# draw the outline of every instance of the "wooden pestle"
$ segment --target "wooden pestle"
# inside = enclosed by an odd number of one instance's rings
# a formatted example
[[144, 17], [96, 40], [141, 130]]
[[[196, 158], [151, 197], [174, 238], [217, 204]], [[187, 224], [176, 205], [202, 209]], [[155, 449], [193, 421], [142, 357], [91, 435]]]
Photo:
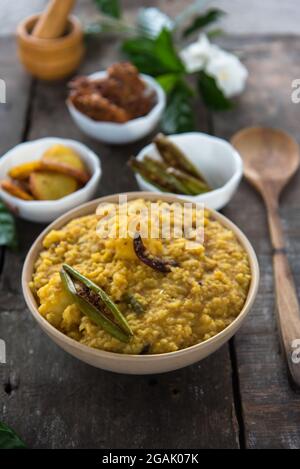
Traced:
[[70, 13], [74, 6], [75, 0], [50, 0], [44, 12], [40, 16], [33, 30], [32, 35], [37, 38], [46, 39], [53, 39], [61, 37], [65, 33], [68, 17]]

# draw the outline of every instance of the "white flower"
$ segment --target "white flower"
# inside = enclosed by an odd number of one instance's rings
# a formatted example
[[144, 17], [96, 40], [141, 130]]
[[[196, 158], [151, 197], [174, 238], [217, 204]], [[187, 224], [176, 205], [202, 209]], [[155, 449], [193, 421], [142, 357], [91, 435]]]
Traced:
[[137, 21], [138, 26], [150, 37], [155, 38], [160, 34], [163, 29], [167, 29], [171, 32], [174, 27], [174, 21], [167, 15], [157, 8], [153, 7], [147, 8], [141, 8], [139, 11]]
[[202, 70], [205, 66], [212, 52], [211, 48], [214, 47], [210, 43], [206, 35], [200, 35], [198, 41], [191, 44], [181, 51], [180, 56], [186, 68], [189, 73], [193, 73]]
[[210, 43], [206, 35], [201, 34], [196, 42], [191, 44], [181, 51], [180, 56], [188, 72], [193, 73], [202, 70], [215, 79], [218, 86], [225, 96], [229, 98], [242, 92], [245, 86], [245, 83], [248, 76], [248, 72], [246, 68], [235, 55], [232, 54], [223, 50], [219, 47]]
[[224, 51], [220, 49], [214, 53], [208, 62], [205, 68], [205, 72], [216, 80], [218, 86], [225, 96], [229, 98], [240, 93], [244, 90], [246, 81], [248, 76], [248, 72], [246, 68], [235, 55]]

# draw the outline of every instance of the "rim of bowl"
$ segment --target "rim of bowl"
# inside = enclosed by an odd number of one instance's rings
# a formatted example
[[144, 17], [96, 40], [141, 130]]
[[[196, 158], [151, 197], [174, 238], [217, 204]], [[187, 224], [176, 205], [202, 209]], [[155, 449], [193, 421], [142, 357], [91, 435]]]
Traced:
[[70, 15], [68, 19], [68, 25], [72, 28], [63, 36], [58, 38], [50, 39], [43, 39], [37, 38], [30, 33], [28, 29], [29, 25], [33, 27], [41, 15], [40, 13], [34, 14], [26, 18], [20, 22], [17, 28], [17, 35], [20, 39], [35, 47], [44, 48], [49, 48], [49, 46], [63, 45], [65, 46], [73, 43], [74, 38], [82, 34], [82, 29], [81, 24], [78, 18], [74, 15]]
[[[208, 140], [221, 142], [221, 143], [229, 148], [233, 156], [236, 167], [232, 176], [228, 180], [225, 184], [210, 191], [204, 194], [194, 195], [174, 194], [175, 196], [188, 199], [192, 201], [193, 200], [200, 202], [202, 197], [211, 197], [222, 192], [234, 184], [239, 182], [243, 174], [243, 162], [241, 157], [237, 150], [227, 140], [201, 132], [188, 132], [188, 133], [168, 135], [168, 138], [176, 137], [180, 137], [185, 138], [191, 136], [199, 135], [204, 137], [208, 139]], [[141, 175], [135, 173], [135, 177], [139, 184], [140, 179], [149, 188], [149, 192], [153, 187], [153, 192], [158, 192], [164, 195], [164, 192], [159, 192], [159, 189], [154, 186], [150, 183], [145, 180]], [[144, 156], [149, 148], [155, 144], [151, 143], [142, 148], [138, 154], [136, 159], [143, 160]]]
[[[156, 93], [157, 98], [157, 102], [148, 114], [128, 121], [124, 123], [118, 123], [106, 121], [98, 121], [94, 120], [77, 109], [72, 103], [69, 98], [66, 101], [68, 109], [82, 118], [88, 123], [93, 125], [104, 126], [108, 126], [113, 129], [117, 130], [121, 128], [124, 129], [134, 125], [150, 118], [155, 114], [161, 112], [164, 108], [166, 104], [166, 97], [165, 93], [163, 89], [157, 81], [152, 77], [148, 75], [140, 73], [139, 74], [148, 85], [153, 88]], [[107, 70], [96, 72], [89, 75], [88, 74], [88, 78], [95, 79], [103, 77], [108, 75]]]
[[36, 143], [48, 140], [53, 140], [53, 143], [58, 142], [70, 142], [71, 144], [75, 144], [80, 147], [87, 157], [87, 161], [92, 162], [92, 174], [90, 179], [83, 187], [68, 195], [59, 199], [51, 201], [47, 200], [32, 200], [26, 201], [18, 198], [12, 195], [0, 188], [0, 195], [2, 194], [9, 199], [10, 199], [12, 204], [16, 204], [20, 206], [33, 207], [37, 208], [38, 207], [42, 209], [51, 206], [52, 209], [59, 208], [62, 202], [69, 201], [76, 195], [81, 194], [90, 188], [102, 174], [101, 159], [91, 149], [81, 142], [71, 139], [67, 139], [56, 137], [43, 137], [45, 138], [37, 139], [32, 141], [20, 143], [11, 149], [2, 156], [0, 160], [0, 165], [11, 157], [11, 153], [20, 147], [29, 146]]
[[129, 201], [138, 198], [144, 198], [148, 200], [158, 200], [163, 199], [170, 202], [175, 201], [186, 202], [186, 199], [179, 199], [173, 196], [149, 192], [128, 192], [126, 193], [114, 194], [95, 199], [67, 212], [52, 223], [40, 234], [31, 247], [27, 255], [23, 266], [22, 277], [22, 289], [26, 304], [34, 318], [39, 324], [44, 326], [45, 332], [49, 333], [52, 341], [52, 335], [56, 336], [59, 342], [63, 341], [72, 347], [84, 352], [89, 352], [91, 355], [114, 360], [144, 360], [162, 359], [170, 357], [182, 355], [192, 350], [205, 348], [208, 344], [212, 344], [218, 341], [227, 334], [229, 330], [242, 323], [249, 312], [255, 300], [258, 289], [260, 275], [259, 266], [256, 254], [250, 242], [244, 233], [231, 221], [226, 217], [213, 209], [207, 208], [208, 211], [212, 213], [213, 217], [219, 221], [226, 227], [232, 230], [247, 253], [251, 271], [251, 281], [246, 301], [242, 309], [239, 314], [232, 323], [219, 333], [207, 340], [180, 350], [159, 354], [140, 355], [136, 354], [125, 354], [97, 349], [88, 346], [68, 337], [53, 326], [38, 312], [37, 305], [32, 292], [29, 286], [29, 280], [31, 282], [34, 265], [41, 248], [35, 253], [36, 249], [41, 243], [46, 234], [50, 231], [61, 227], [76, 217], [80, 216], [79, 212], [86, 209], [90, 206], [94, 208], [100, 203], [111, 201], [110, 199], [116, 198], [120, 195], [127, 195]]

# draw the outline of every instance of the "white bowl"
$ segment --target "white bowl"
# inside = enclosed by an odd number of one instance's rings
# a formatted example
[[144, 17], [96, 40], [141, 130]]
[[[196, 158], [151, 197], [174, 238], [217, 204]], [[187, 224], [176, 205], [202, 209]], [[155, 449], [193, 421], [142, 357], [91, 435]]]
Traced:
[[[224, 330], [209, 340], [179, 351], [154, 355], [128, 355], [113, 353], [91, 348], [68, 337], [56, 329], [45, 319], [39, 314], [36, 300], [28, 285], [31, 280], [35, 262], [42, 248], [42, 242], [47, 233], [53, 229], [59, 229], [74, 218], [95, 212], [99, 202], [118, 202], [119, 195], [111, 195], [90, 202], [67, 213], [50, 225], [35, 241], [28, 254], [25, 261], [22, 276], [22, 287], [26, 303], [34, 318], [49, 337], [63, 349], [78, 359], [98, 368], [126, 374], [149, 374], [166, 372], [190, 365], [203, 359], [214, 352], [227, 342], [237, 331], [245, 320], [255, 299], [259, 282], [259, 267], [255, 253], [250, 243], [244, 234], [230, 221], [222, 215], [213, 211], [213, 217], [234, 232], [248, 254], [251, 269], [252, 277], [247, 299], [243, 308], [238, 317]], [[128, 200], [142, 198], [154, 201], [161, 200], [172, 202], [182, 200], [169, 195], [136, 192], [127, 194]]]
[[[166, 98], [165, 93], [162, 88], [155, 79], [147, 75], [141, 74], [141, 76], [149, 88], [155, 91], [157, 102], [150, 112], [145, 116], [131, 120], [125, 123], [100, 122], [94, 120], [82, 113], [67, 99], [67, 105], [70, 113], [74, 121], [83, 132], [89, 136], [103, 142], [111, 144], [125, 144], [137, 141], [153, 131], [158, 124], [164, 111], [166, 103]], [[107, 77], [107, 71], [100, 71], [89, 76], [90, 79], [97, 79]]]
[[[237, 189], [243, 174], [243, 165], [242, 160], [237, 151], [225, 140], [202, 133], [193, 132], [169, 136], [170, 139], [183, 150], [186, 155], [202, 173], [213, 190], [205, 194], [194, 196], [190, 196], [180, 195], [179, 197], [184, 198], [199, 203], [203, 203], [207, 207], [218, 210], [225, 206], [233, 196]], [[160, 159], [159, 154], [153, 142], [141, 150], [137, 157], [138, 160], [142, 160], [147, 155], [155, 158]], [[157, 188], [143, 179], [140, 175], [136, 174], [137, 183], [142, 191], [160, 192]]]
[[14, 214], [29, 221], [47, 223], [52, 221], [71, 209], [90, 200], [94, 195], [98, 187], [101, 176], [101, 164], [98, 156], [86, 146], [74, 140], [55, 138], [50, 137], [24, 143], [18, 145], [1, 157], [0, 162], [0, 180], [7, 178], [7, 174], [10, 168], [23, 163], [40, 159], [43, 153], [51, 146], [57, 144], [62, 144], [74, 149], [80, 156], [85, 163], [91, 175], [90, 179], [84, 187], [69, 195], [58, 200], [50, 201], [25, 201], [15, 197], [0, 188], [0, 196]]

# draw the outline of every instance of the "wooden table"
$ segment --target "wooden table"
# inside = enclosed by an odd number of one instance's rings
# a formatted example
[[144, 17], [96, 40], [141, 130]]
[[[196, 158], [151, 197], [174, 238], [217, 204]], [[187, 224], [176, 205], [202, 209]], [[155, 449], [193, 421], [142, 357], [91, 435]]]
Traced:
[[[300, 448], [300, 397], [290, 388], [279, 346], [274, 315], [274, 300], [270, 244], [263, 205], [257, 194], [244, 182], [225, 212], [249, 237], [258, 253], [261, 269], [261, 286], [257, 301], [248, 321], [234, 340], [203, 362], [179, 371], [157, 376], [123, 376], [95, 369], [76, 360], [61, 350], [44, 335], [25, 307], [20, 282], [22, 265], [29, 247], [43, 226], [18, 220], [20, 252], [2, 251], [0, 287], [0, 337], [7, 343], [7, 365], [0, 365], [0, 419], [13, 427], [31, 448], [295, 448]], [[129, 155], [136, 152], [145, 142], [126, 147], [104, 146], [83, 136], [71, 121], [65, 106], [66, 84], [44, 84], [31, 80], [17, 63], [13, 38], [2, 38], [0, 48], [0, 74], [7, 84], [8, 103], [0, 106], [0, 154], [22, 141], [49, 136], [73, 138], [83, 141], [101, 156], [104, 173], [99, 190], [101, 195], [137, 189], [134, 178], [125, 165]], [[282, 127], [299, 139], [300, 105], [291, 103], [291, 80], [299, 77], [300, 39], [290, 37], [278, 38], [226, 38], [226, 46], [240, 49], [250, 72], [248, 88], [233, 111], [216, 115], [201, 114], [199, 129], [227, 138], [243, 126], [257, 124]], [[300, 291], [300, 174], [284, 193], [281, 212], [287, 239], [288, 251], [297, 285]], [[81, 72], [89, 72], [104, 68], [118, 57], [116, 45], [111, 43], [94, 44]]]

